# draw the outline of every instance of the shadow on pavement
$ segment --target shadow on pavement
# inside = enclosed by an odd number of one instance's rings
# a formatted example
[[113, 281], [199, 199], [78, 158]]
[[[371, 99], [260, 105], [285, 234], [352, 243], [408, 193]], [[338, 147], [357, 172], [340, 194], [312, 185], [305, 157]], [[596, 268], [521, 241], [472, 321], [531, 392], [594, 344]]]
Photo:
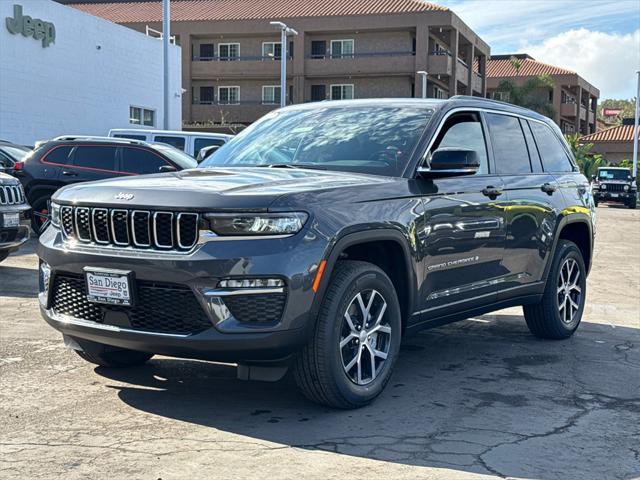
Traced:
[[574, 337], [565, 341], [543, 341], [530, 336], [521, 316], [488, 316], [425, 332], [405, 341], [395, 373], [382, 396], [369, 407], [353, 411], [340, 411], [314, 405], [299, 394], [290, 378], [275, 384], [237, 381], [234, 367], [204, 362], [159, 358], [142, 367], [125, 370], [97, 368], [95, 372], [113, 381], [122, 401], [140, 411], [250, 437], [252, 442], [274, 442], [304, 449], [315, 449], [409, 465], [440, 467], [466, 472], [544, 479], [631, 478], [640, 474], [640, 447], [637, 441], [640, 429], [640, 329], [583, 323]]
[[31, 298], [37, 298], [38, 294], [38, 271], [34, 269], [9, 266], [4, 266], [0, 263], [0, 296], [10, 297]]

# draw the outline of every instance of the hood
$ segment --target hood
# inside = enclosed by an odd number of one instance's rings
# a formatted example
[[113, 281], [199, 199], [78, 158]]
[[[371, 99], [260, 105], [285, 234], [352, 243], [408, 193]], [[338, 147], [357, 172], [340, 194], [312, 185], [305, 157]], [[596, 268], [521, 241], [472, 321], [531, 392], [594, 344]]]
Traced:
[[14, 177], [10, 175], [0, 172], [0, 185], [15, 185], [19, 183], [19, 181]]
[[53, 196], [54, 201], [69, 204], [102, 205], [156, 209], [160, 208], [201, 209], [241, 209], [266, 210], [277, 198], [287, 194], [319, 191], [393, 182], [392, 178], [372, 175], [303, 169], [239, 168], [202, 168], [170, 173], [111, 179], [94, 182], [76, 184], [62, 189]]

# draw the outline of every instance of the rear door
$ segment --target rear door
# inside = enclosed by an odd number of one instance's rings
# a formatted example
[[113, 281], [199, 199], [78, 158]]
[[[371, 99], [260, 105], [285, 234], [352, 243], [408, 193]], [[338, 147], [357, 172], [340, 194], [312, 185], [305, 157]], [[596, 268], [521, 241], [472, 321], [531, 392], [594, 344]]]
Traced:
[[544, 270], [552, 245], [556, 219], [555, 205], [561, 197], [555, 177], [544, 169], [527, 119], [502, 113], [486, 113], [485, 117], [489, 127], [496, 171], [503, 179], [506, 194], [504, 199], [506, 228], [506, 239], [504, 259], [502, 263], [505, 273], [498, 285], [499, 299], [513, 295], [526, 294], [528, 288], [536, 289], [543, 276]]
[[68, 166], [61, 168], [60, 179], [64, 184], [79, 182], [94, 181], [121, 175], [117, 168], [117, 161], [116, 157], [118, 149], [118, 145], [82, 144], [74, 147], [70, 157], [71, 161]]

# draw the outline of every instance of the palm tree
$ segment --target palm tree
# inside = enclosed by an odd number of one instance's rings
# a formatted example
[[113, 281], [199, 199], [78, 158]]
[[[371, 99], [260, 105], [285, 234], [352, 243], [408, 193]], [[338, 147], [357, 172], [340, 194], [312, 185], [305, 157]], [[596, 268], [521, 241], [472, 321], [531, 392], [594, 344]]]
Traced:
[[580, 134], [566, 135], [567, 142], [568, 142], [575, 159], [582, 173], [589, 179], [597, 173], [598, 168], [608, 165], [608, 162], [599, 154], [594, 154], [590, 152], [593, 147], [593, 143], [580, 143]]

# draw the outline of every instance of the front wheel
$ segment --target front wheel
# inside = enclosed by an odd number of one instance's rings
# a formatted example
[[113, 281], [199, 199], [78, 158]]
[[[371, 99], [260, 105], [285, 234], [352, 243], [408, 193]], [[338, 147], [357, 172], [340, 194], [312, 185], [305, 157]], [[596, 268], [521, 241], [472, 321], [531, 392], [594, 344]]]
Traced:
[[558, 244], [541, 302], [533, 305], [527, 305], [523, 307], [525, 319], [529, 330], [537, 337], [549, 339], [564, 339], [570, 337], [578, 327], [581, 320], [584, 308], [586, 295], [586, 269], [581, 252], [575, 243], [567, 240], [560, 240]]
[[636, 198], [632, 198], [628, 203], [627, 205], [629, 209], [635, 209], [636, 207], [637, 202]]
[[9, 255], [9, 251], [7, 250], [0, 250], [0, 262], [4, 261]]
[[388, 382], [399, 353], [401, 337], [401, 314], [396, 292], [390, 279], [381, 269], [370, 263], [358, 261], [339, 261], [336, 266], [318, 316], [313, 337], [298, 355], [294, 364], [294, 377], [303, 394], [312, 401], [336, 408], [357, 408], [368, 404], [380, 394]]

